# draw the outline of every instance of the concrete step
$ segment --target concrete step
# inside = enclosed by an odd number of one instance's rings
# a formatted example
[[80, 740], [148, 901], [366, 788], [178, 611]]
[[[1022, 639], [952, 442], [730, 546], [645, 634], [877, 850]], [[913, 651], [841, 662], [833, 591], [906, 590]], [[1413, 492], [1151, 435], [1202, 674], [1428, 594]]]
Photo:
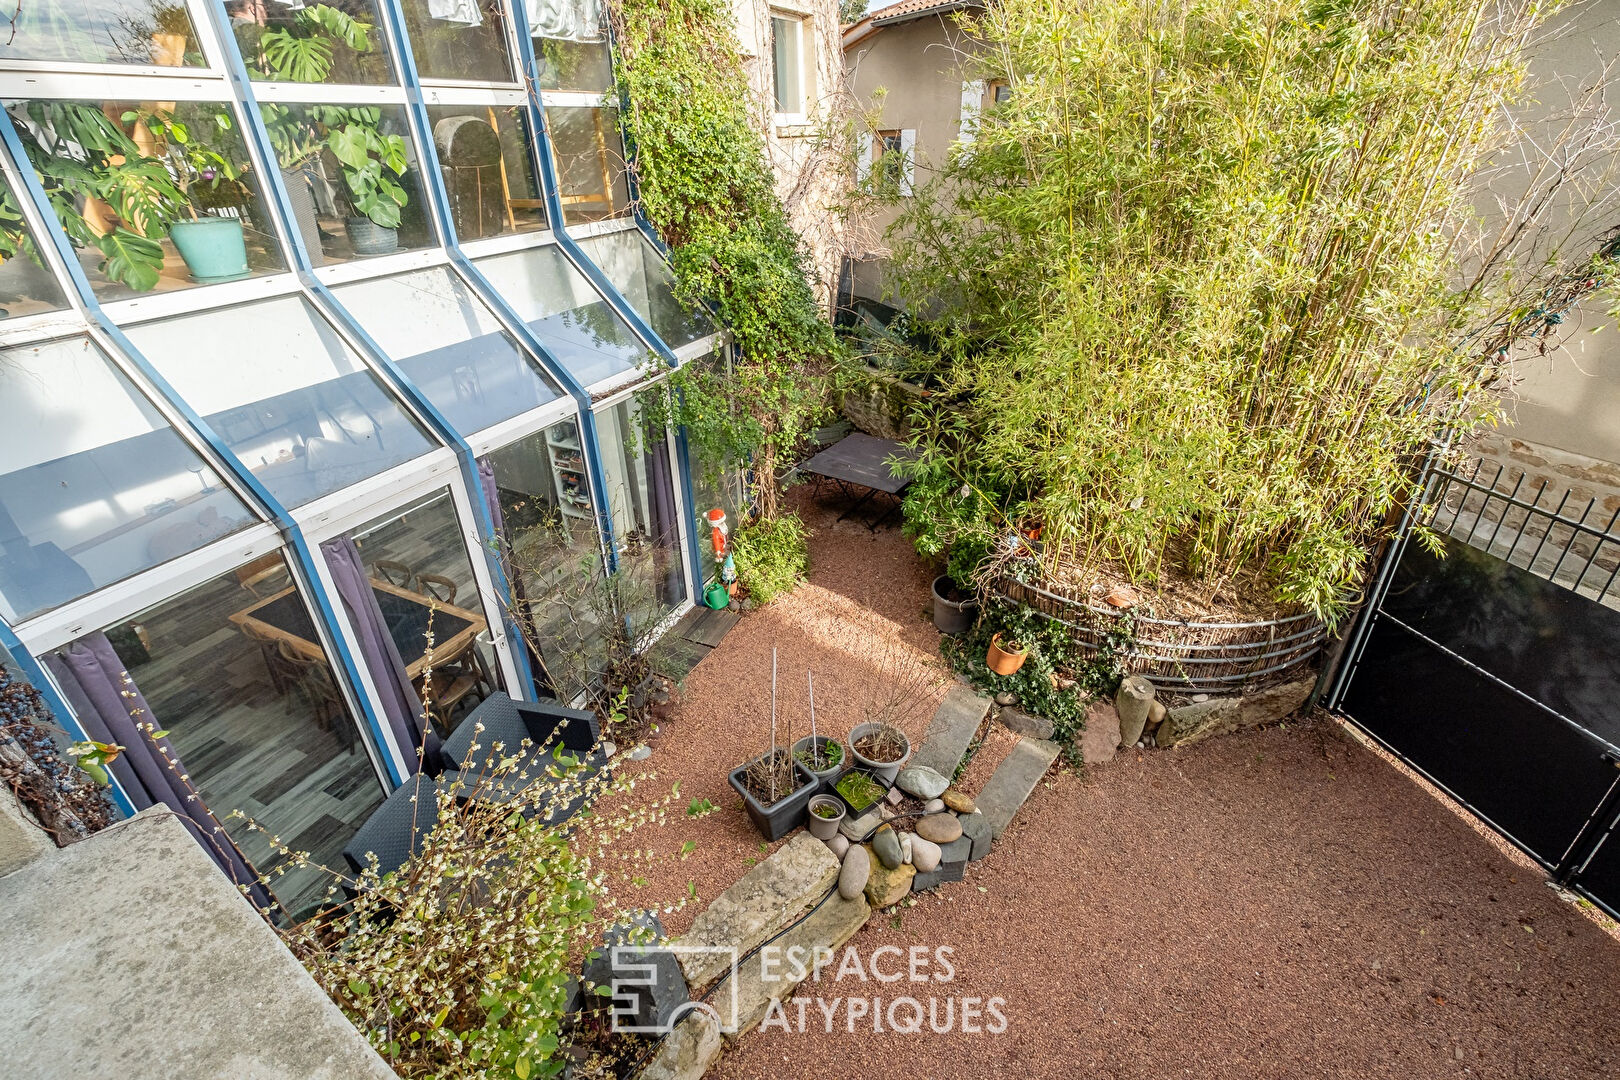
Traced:
[[1000, 837], [1058, 755], [1060, 747], [1054, 742], [1024, 737], [1000, 764], [975, 800], [977, 807], [990, 825], [992, 836]]
[[[839, 860], [824, 843], [803, 830], [722, 893], [694, 921], [692, 928], [674, 944], [735, 949], [739, 955], [753, 948], [820, 899], [835, 884], [840, 868]], [[725, 971], [729, 963], [721, 952], [680, 953], [681, 967], [693, 989], [703, 987]]]
[[955, 772], [992, 704], [990, 700], [980, 696], [968, 687], [958, 684], [950, 689], [929, 725], [921, 744], [908, 764], [930, 767], [949, 779], [954, 778]]

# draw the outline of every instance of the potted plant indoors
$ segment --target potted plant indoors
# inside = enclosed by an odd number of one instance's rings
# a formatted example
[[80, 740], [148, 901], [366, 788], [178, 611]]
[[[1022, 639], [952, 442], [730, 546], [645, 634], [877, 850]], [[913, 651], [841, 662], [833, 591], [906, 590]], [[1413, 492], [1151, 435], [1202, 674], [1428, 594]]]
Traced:
[[345, 228], [355, 255], [388, 254], [398, 249], [397, 230], [409, 195], [396, 178], [404, 175], [408, 162], [406, 141], [402, 135], [384, 133], [380, 128], [381, 110], [375, 107], [356, 107], [339, 110], [345, 114], [342, 125], [330, 128], [326, 145], [340, 163], [353, 213], [345, 219]]
[[158, 113], [138, 118], [135, 113], [126, 113], [123, 120], [143, 122], [163, 140], [164, 150], [187, 198], [186, 209], [190, 214], [170, 224], [168, 236], [185, 262], [194, 281], [207, 284], [238, 279], [250, 275], [242, 219], [238, 216], [221, 216], [207, 211], [242, 209], [252, 197], [230, 150], [236, 135], [234, 119], [229, 109], [218, 105], [199, 106], [191, 123], [172, 113]]
[[867, 722], [855, 726], [851, 731], [848, 740], [852, 755], [857, 762], [888, 785], [892, 785], [900, 769], [910, 757], [912, 750], [909, 738], [896, 725], [880, 722]]
[[824, 841], [829, 840], [837, 833], [840, 825], [846, 816], [845, 805], [839, 798], [824, 794], [818, 794], [810, 799], [808, 806], [807, 828], [813, 836]]
[[1028, 646], [1004, 636], [1003, 631], [994, 634], [987, 650], [986, 662], [991, 671], [998, 675], [1007, 676], [1013, 675], [1020, 669], [1027, 658], [1029, 650]]
[[742, 797], [747, 814], [767, 841], [774, 841], [798, 826], [804, 818], [808, 802], [818, 792], [819, 784], [814, 774], [802, 764], [794, 759], [788, 748], [778, 745], [776, 713], [776, 654], [773, 648], [770, 736], [770, 746], [766, 752], [744, 763], [729, 774], [729, 783]]
[[939, 575], [932, 581], [933, 611], [933, 620], [936, 627], [941, 633], [953, 635], [964, 632], [972, 626], [978, 605], [972, 592], [963, 589], [948, 575]]

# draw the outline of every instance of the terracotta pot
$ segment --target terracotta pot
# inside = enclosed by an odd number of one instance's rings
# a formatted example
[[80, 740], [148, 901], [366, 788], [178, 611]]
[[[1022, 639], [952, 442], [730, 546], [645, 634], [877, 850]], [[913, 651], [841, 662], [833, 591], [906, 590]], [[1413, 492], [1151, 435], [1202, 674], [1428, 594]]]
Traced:
[[1028, 656], [1028, 647], [1015, 652], [1003, 648], [1001, 634], [997, 633], [993, 637], [987, 651], [986, 665], [996, 674], [1004, 676], [1013, 675], [1021, 668]]

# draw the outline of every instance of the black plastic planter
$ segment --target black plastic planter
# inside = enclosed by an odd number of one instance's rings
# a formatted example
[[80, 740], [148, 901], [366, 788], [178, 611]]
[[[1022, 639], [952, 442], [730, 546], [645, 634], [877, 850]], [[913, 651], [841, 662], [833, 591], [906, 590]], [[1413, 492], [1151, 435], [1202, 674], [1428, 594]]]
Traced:
[[846, 775], [859, 774], [868, 777], [882, 792], [874, 801], [858, 807], [834, 785], [829, 790], [830, 794], [839, 799], [847, 809], [852, 820], [859, 817], [884, 801], [893, 785], [880, 774], [866, 768], [855, 766], [842, 771], [836, 780], [842, 781]]
[[757, 758], [744, 763], [729, 774], [730, 785], [742, 796], [747, 813], [767, 842], [773, 842], [803, 823], [810, 798], [820, 792], [821, 786], [816, 776], [800, 762], [793, 761], [794, 773], [802, 782], [799, 787], [769, 806], [762, 805], [747, 788], [742, 777]]
[[957, 589], [954, 582], [948, 575], [940, 575], [932, 581], [933, 609], [933, 620], [936, 627], [941, 633], [953, 635], [962, 633], [972, 627], [978, 608], [977, 600], [972, 599], [959, 601], [948, 599], [947, 592]]

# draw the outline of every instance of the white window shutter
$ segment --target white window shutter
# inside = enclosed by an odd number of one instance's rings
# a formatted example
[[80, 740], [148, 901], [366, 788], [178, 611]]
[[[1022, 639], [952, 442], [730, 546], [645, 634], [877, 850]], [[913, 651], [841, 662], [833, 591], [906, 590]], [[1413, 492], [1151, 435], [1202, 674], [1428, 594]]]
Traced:
[[916, 135], [915, 129], [901, 129], [901, 153], [903, 158], [901, 171], [900, 194], [904, 196], [913, 195], [914, 182], [915, 147]]
[[871, 132], [862, 132], [858, 134], [857, 179], [857, 184], [865, 184], [870, 176], [874, 144]]
[[958, 140], [961, 144], [968, 145], [973, 143], [976, 137], [976, 128], [985, 91], [985, 84], [980, 81], [964, 81], [962, 85], [959, 124]]

